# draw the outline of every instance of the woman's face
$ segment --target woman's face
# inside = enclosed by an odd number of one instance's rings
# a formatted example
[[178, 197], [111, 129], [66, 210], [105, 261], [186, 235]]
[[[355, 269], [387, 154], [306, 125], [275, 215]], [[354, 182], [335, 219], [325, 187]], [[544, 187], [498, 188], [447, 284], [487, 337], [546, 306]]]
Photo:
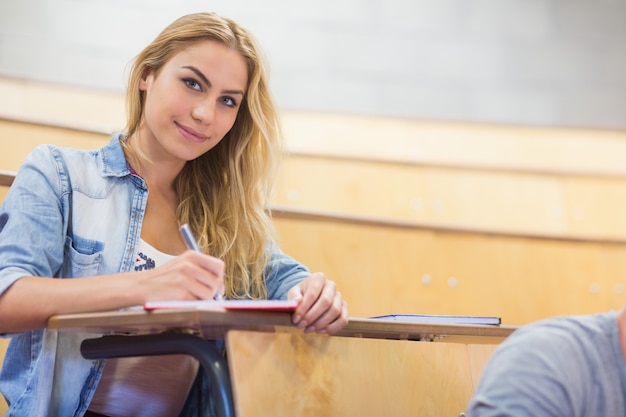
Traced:
[[176, 54], [156, 73], [148, 73], [140, 83], [140, 90], [145, 92], [144, 117], [138, 133], [142, 143], [141, 148], [156, 162], [174, 159], [184, 162], [195, 159], [211, 149], [219, 143], [232, 127], [245, 94], [248, 78], [246, 60], [235, 50], [231, 49], [216, 41], [204, 40], [187, 47]]

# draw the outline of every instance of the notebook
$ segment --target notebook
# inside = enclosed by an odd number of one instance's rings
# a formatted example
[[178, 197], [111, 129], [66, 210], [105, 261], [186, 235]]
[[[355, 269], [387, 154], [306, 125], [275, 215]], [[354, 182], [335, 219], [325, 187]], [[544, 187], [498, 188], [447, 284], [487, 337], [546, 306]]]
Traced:
[[292, 300], [224, 300], [220, 301], [210, 300], [195, 300], [193, 301], [158, 301], [146, 302], [143, 306], [143, 310], [174, 309], [189, 309], [212, 310], [222, 311], [227, 310], [252, 310], [275, 311], [294, 311], [297, 306], [297, 302]]
[[486, 325], [501, 325], [501, 318], [492, 316], [470, 316], [448, 315], [431, 315], [409, 314], [393, 314], [370, 317], [373, 319], [388, 320], [409, 323], [459, 324]]

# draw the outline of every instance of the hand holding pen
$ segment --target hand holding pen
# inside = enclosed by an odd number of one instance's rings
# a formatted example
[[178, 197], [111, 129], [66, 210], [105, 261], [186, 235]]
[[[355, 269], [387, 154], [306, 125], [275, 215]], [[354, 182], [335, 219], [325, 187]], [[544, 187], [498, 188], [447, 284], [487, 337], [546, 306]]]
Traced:
[[[189, 226], [186, 222], [185, 224], [181, 225], [179, 230], [183, 240], [186, 245], [188, 249], [198, 252], [201, 252], [196, 240], [193, 235]], [[214, 300], [219, 301], [223, 300], [223, 295], [221, 291], [217, 291], [214, 296]]]

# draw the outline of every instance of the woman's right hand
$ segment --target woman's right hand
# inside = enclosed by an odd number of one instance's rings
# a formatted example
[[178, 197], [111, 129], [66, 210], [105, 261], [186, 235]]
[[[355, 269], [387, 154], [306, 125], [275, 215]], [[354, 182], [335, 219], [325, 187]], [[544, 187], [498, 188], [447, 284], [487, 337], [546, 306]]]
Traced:
[[0, 297], [0, 333], [15, 333], [30, 330], [44, 328], [49, 318], [53, 315], [115, 310], [122, 308], [144, 304], [149, 301], [212, 299], [217, 292], [224, 291], [224, 262], [214, 257], [193, 251], [187, 251], [162, 266], [150, 270], [72, 279], [55, 279], [29, 276], [18, 279]]
[[224, 290], [224, 273], [225, 265], [222, 260], [196, 251], [188, 250], [181, 255], [161, 266], [154, 269], [137, 273], [142, 290], [145, 295], [145, 301], [180, 300], [196, 300], [211, 299], [218, 293], [222, 294]]

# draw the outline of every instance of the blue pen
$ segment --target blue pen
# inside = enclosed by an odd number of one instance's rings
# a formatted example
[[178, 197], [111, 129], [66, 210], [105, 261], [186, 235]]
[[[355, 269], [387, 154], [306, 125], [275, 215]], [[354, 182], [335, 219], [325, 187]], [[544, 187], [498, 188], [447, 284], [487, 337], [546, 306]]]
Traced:
[[[185, 224], [181, 225], [179, 229], [184, 242], [189, 249], [197, 252], [201, 252], [196, 240], [193, 235], [189, 226], [186, 222]], [[221, 301], [223, 299], [223, 295], [218, 291], [213, 298], [217, 301]]]

